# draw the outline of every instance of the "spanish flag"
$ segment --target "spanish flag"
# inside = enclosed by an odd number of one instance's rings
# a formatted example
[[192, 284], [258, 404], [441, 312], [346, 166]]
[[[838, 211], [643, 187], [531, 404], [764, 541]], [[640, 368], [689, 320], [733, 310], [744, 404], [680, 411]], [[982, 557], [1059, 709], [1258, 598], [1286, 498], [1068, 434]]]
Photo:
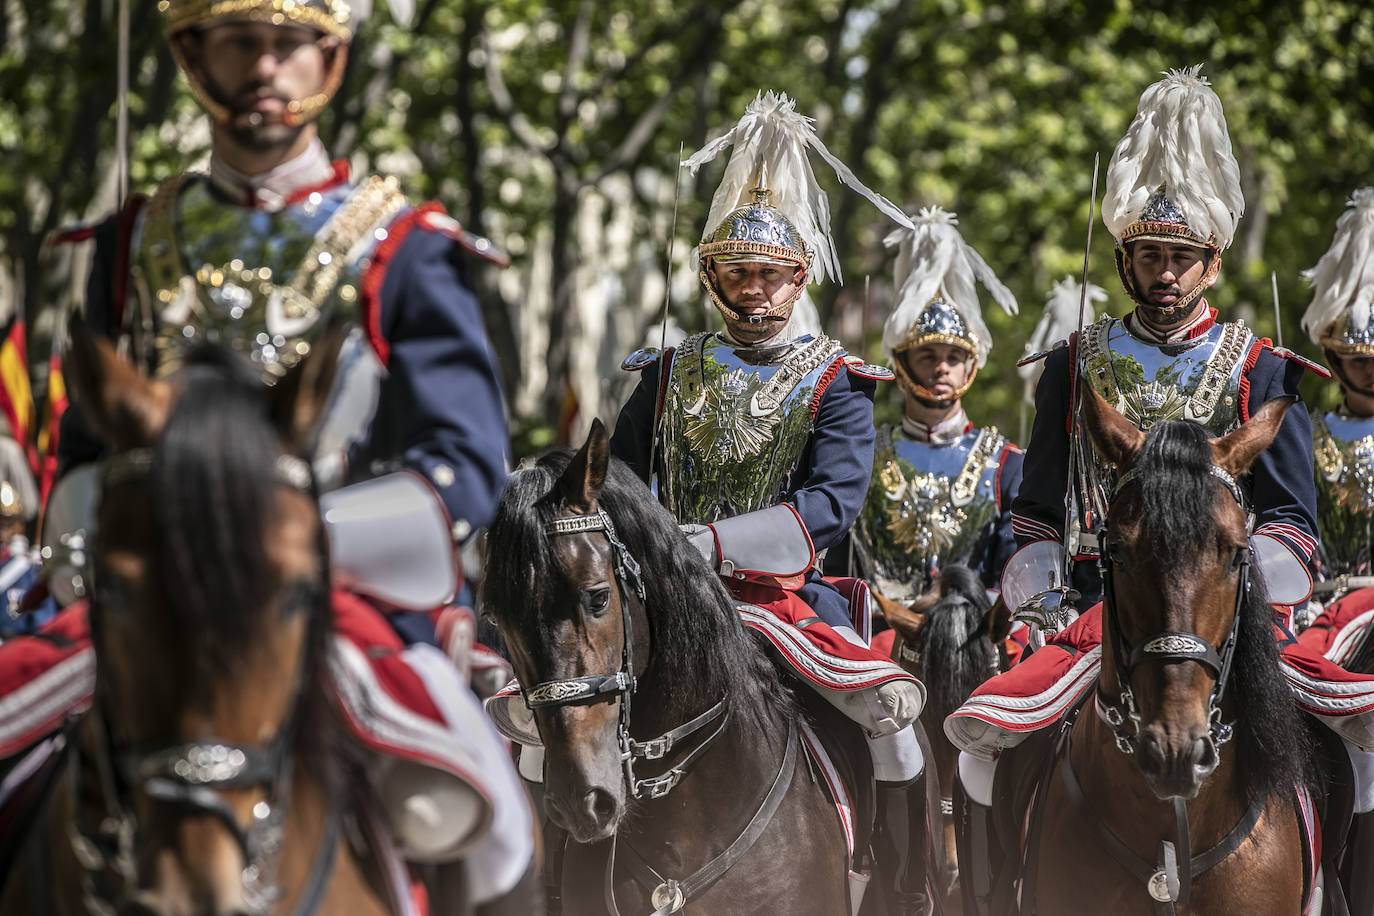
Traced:
[[17, 316], [11, 320], [0, 344], [0, 407], [13, 438], [26, 448], [32, 469], [37, 473], [36, 458], [32, 446], [33, 421], [35, 412], [27, 363], [24, 320]]
[[60, 421], [68, 405], [62, 368], [62, 358], [55, 345], [49, 361], [48, 373], [47, 402], [42, 426], [38, 434], [37, 442], [40, 459], [39, 480], [41, 505], [45, 506], [57, 474]]

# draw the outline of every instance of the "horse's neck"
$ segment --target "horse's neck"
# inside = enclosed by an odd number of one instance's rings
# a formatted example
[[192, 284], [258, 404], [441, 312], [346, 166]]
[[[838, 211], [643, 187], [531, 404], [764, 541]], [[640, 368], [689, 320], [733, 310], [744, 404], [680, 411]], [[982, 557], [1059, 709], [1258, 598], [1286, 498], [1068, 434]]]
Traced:
[[[1073, 729], [1071, 755], [1074, 773], [1091, 810], [1117, 836], [1138, 852], [1154, 848], [1160, 839], [1174, 839], [1176, 826], [1173, 802], [1159, 800], [1146, 784], [1132, 756], [1122, 753], [1115, 745], [1113, 733], [1089, 705], [1083, 709]], [[1191, 851], [1194, 856], [1221, 841], [1244, 814], [1249, 799], [1243, 798], [1234, 754], [1229, 745], [1222, 747], [1220, 761], [1215, 771], [1206, 779], [1196, 798], [1187, 801]], [[1062, 778], [1056, 769], [1053, 779]]]
[[[670, 869], [677, 865], [695, 868], [712, 855], [718, 854], [743, 830], [777, 777], [789, 735], [787, 723], [775, 716], [766, 717], [768, 734], [760, 734], [756, 725], [737, 710], [732, 710], [724, 730], [666, 798], [641, 802], [644, 817], [636, 817], [623, 834], [650, 862], [657, 862]], [[699, 743], [691, 739], [665, 761], [672, 767]], [[640, 779], [667, 770], [666, 766], [652, 768], [642, 764], [636, 770]], [[703, 741], [715, 728], [714, 722], [697, 733]]]

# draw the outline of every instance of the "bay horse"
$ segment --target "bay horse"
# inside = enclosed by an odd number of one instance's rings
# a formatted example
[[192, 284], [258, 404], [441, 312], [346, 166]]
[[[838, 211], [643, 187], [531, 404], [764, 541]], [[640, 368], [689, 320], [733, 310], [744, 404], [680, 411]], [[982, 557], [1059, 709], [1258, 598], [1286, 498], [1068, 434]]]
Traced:
[[545, 802], [550, 819], [572, 837], [562, 872], [566, 914], [680, 912], [702, 914], [841, 914], [849, 912], [846, 839], [834, 806], [806, 757], [798, 730], [799, 706], [742, 623], [726, 591], [668, 514], [627, 466], [610, 457], [606, 429], [597, 419], [578, 453], [554, 452], [512, 475], [488, 534], [484, 608], [499, 626], [545, 747]]
[[170, 380], [146, 379], [91, 332], [75, 325], [66, 368], [85, 417], [107, 444], [91, 569], [90, 632], [97, 662], [91, 710], [64, 732], [65, 746], [51, 769], [48, 790], [3, 890], [0, 914], [251, 914], [384, 914], [392, 911], [371, 859], [350, 844], [344, 807], [352, 797], [341, 723], [325, 693], [323, 668], [331, 627], [328, 555], [305, 448], [333, 383], [335, 346], [320, 346], [270, 391], [237, 355], [217, 349], [199, 349]]
[[977, 574], [966, 566], [956, 564], [943, 568], [931, 589], [908, 606], [874, 594], [894, 635], [892, 659], [928, 687], [927, 701], [921, 715], [921, 727], [929, 738], [934, 779], [930, 779], [942, 817], [942, 828], [931, 836], [932, 883], [937, 893], [944, 896], [942, 911], [949, 913], [961, 911], [953, 807], [953, 787], [959, 752], [944, 733], [943, 722], [984, 681], [1006, 667], [1005, 649], [1001, 645], [1009, 630], [1011, 620], [1000, 603], [994, 606]]
[[1316, 782], [1314, 739], [1278, 667], [1273, 611], [1251, 566], [1245, 497], [1236, 482], [1271, 443], [1293, 398], [1271, 400], [1233, 433], [1214, 439], [1192, 421], [1161, 422], [1144, 434], [1085, 385], [1082, 416], [1097, 452], [1119, 469], [1103, 543], [1103, 645], [1094, 705], [1063, 731], [1029, 832], [1032, 851], [1021, 889], [1021, 912], [1043, 914], [1259, 913], [1294, 916], [1304, 909], [1305, 872], [1300, 799]]

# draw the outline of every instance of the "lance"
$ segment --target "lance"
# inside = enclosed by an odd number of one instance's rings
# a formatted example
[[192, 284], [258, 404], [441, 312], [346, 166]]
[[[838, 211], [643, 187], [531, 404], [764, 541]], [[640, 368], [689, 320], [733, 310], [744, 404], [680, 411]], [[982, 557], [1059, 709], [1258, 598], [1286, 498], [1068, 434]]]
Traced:
[[[1065, 521], [1063, 532], [1065, 550], [1064, 565], [1066, 587], [1070, 584], [1073, 568], [1073, 552], [1069, 547], [1069, 535], [1073, 518], [1075, 480], [1079, 455], [1081, 434], [1077, 418], [1079, 387], [1079, 373], [1077, 365], [1070, 365], [1070, 382], [1069, 415], [1071, 419], [1065, 506]], [[1086, 237], [1080, 291], [1080, 299], [1075, 340], [1080, 345], [1085, 320], [1089, 262], [1099, 170], [1100, 153], [1095, 153], [1089, 205]]]
[[[680, 192], [680, 179], [685, 141], [680, 141], [679, 153], [674, 163], [674, 195], [672, 215], [668, 236], [664, 299], [661, 312], [659, 357], [660, 361], [666, 357], [666, 329], [671, 298], [671, 290], [673, 263]], [[661, 422], [661, 411], [656, 409], [650, 445], [648, 472], [651, 482], [655, 474], [655, 461]], [[658, 402], [662, 403], [663, 392], [659, 392]]]
[[1275, 321], [1275, 342], [1278, 348], [1283, 348], [1282, 328], [1279, 298], [1276, 277], [1276, 273], [1271, 270], [1271, 288]]

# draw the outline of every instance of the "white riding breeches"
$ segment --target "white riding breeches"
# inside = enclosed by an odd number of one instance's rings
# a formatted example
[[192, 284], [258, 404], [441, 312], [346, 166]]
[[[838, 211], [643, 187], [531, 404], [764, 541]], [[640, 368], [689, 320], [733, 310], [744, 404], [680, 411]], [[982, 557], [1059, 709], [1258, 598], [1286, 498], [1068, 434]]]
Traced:
[[994, 782], [997, 765], [997, 758], [989, 760], [960, 751], [958, 761], [958, 776], [966, 794], [970, 800], [985, 807], [992, 807]]

